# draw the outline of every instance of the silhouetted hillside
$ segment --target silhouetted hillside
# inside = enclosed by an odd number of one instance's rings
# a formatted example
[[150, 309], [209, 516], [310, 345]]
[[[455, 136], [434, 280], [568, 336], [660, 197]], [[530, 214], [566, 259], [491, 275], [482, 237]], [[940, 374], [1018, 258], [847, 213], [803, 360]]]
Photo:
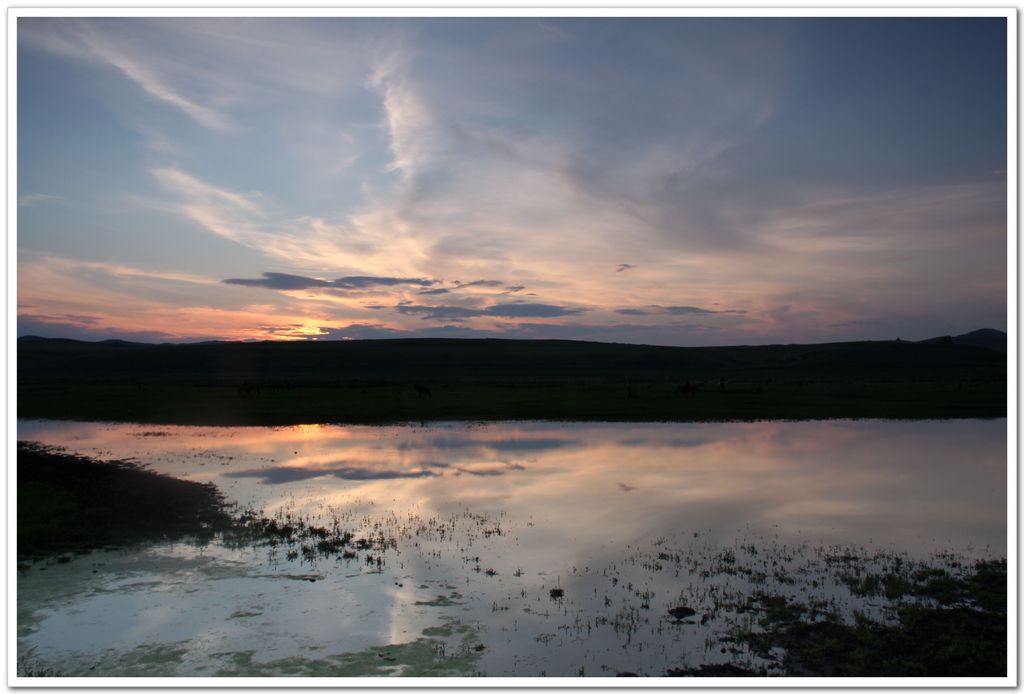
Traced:
[[1002, 331], [987, 328], [973, 331], [957, 336], [942, 336], [920, 341], [924, 344], [946, 342], [950, 342], [954, 344], [970, 346], [1003, 352], [1007, 350], [1007, 334]]

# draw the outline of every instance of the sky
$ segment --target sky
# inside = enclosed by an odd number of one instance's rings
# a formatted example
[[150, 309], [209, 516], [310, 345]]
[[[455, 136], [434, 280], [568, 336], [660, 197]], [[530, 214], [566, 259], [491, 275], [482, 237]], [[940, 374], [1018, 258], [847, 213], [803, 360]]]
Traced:
[[156, 342], [414, 337], [558, 338], [669, 345], [717, 345], [925, 338], [985, 327], [1007, 329], [1007, 128], [1006, 20], [1001, 18], [417, 18], [21, 18], [17, 19], [17, 334]]

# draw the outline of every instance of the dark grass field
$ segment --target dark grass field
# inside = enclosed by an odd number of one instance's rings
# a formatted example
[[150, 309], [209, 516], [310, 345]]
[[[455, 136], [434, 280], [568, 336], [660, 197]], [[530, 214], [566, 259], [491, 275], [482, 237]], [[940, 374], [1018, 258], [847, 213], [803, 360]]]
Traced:
[[709, 421], [769, 419], [1006, 417], [1006, 357], [1002, 352], [949, 343], [872, 342], [750, 347], [677, 348], [559, 341], [469, 340], [390, 340], [316, 343], [219, 343], [196, 345], [150, 345], [31, 339], [18, 343], [18, 417], [190, 424], [259, 425], [329, 422], [376, 423], [433, 420], [489, 420], [534, 419], [618, 421]]
[[416, 392], [413, 382], [304, 384], [285, 391], [261, 387], [259, 392], [240, 393], [236, 387], [155, 382], [139, 386], [121, 383], [19, 384], [17, 416], [79, 420], [222, 425], [275, 425], [309, 423], [381, 423], [414, 421], [507, 420], [524, 419], [599, 421], [714, 421], [774, 419], [1005, 417], [1005, 385], [999, 382], [963, 380], [952, 382], [765, 382], [729, 383], [725, 387], [685, 393], [662, 383], [540, 382], [430, 382], [430, 396]]

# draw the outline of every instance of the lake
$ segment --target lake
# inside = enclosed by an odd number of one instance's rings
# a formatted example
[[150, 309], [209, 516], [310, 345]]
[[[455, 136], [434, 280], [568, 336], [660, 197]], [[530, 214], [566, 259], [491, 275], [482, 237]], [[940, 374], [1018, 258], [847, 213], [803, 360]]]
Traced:
[[[17, 437], [104, 459], [135, 459], [171, 476], [216, 484], [239, 509], [349, 531], [357, 541], [345, 555], [305, 551], [302, 543], [162, 542], [19, 564], [17, 590], [19, 659], [67, 675], [238, 676], [399, 675], [571, 676], [662, 675], [671, 668], [737, 661], [763, 666], [762, 658], [719, 638], [752, 618], [734, 607], [755, 590], [784, 592], [843, 614], [881, 612], [879, 602], [850, 590], [851, 561], [864, 568], [898, 560], [956, 567], [972, 560], [1007, 556], [1007, 420], [770, 422], [690, 424], [520, 422], [391, 426], [310, 425], [268, 428], [171, 426], [19, 420]], [[679, 619], [668, 612], [683, 604], [695, 613]]]

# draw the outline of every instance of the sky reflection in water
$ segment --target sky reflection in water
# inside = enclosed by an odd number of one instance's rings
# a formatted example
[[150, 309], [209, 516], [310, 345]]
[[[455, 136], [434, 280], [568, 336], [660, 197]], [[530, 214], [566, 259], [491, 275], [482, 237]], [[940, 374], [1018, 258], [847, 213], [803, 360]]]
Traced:
[[[713, 643], [733, 619], [714, 606], [761, 590], [789, 592], [803, 601], [813, 594], [847, 612], [873, 609], [838, 584], [821, 553], [871, 555], [887, 551], [924, 559], [937, 552], [986, 558], [1006, 555], [1006, 421], [854, 421], [703, 424], [512, 423], [374, 427], [313, 425], [277, 428], [226, 428], [20, 421], [18, 436], [101, 458], [135, 458], [166, 474], [217, 484], [231, 501], [274, 512], [294, 513], [329, 527], [334, 518], [360, 538], [383, 532], [398, 539], [394, 550], [362, 552], [352, 558], [285, 559], [286, 548], [160, 545], [135, 551], [93, 554], [26, 572], [18, 577], [18, 657], [84, 675], [338, 675], [338, 657], [370, 674], [423, 674], [400, 647], [449, 628], [446, 646], [464, 675], [607, 675], [625, 671], [661, 676], [671, 667], [729, 660]], [[668, 609], [690, 604], [711, 621], [681, 626], [667, 617]], [[733, 569], [746, 566], [768, 574], [755, 585]], [[394, 664], [378, 653], [364, 649], [395, 645]]]
[[1006, 551], [1006, 467], [1005, 420], [904, 422], [858, 421], [703, 424], [516, 423], [379, 427], [316, 425], [275, 428], [229, 428], [38, 422], [19, 422], [19, 439], [35, 439], [99, 457], [132, 457], [172, 475], [215, 483], [235, 502], [260, 504], [272, 510], [286, 504], [298, 510], [372, 501], [400, 512], [416, 508], [420, 513], [499, 512], [543, 526], [550, 545], [569, 542], [574, 552], [610, 542], [627, 542], [671, 529], [693, 528], [722, 536], [743, 527], [826, 543], [877, 544], [911, 552], [938, 543], [963, 550], [987, 546]]

